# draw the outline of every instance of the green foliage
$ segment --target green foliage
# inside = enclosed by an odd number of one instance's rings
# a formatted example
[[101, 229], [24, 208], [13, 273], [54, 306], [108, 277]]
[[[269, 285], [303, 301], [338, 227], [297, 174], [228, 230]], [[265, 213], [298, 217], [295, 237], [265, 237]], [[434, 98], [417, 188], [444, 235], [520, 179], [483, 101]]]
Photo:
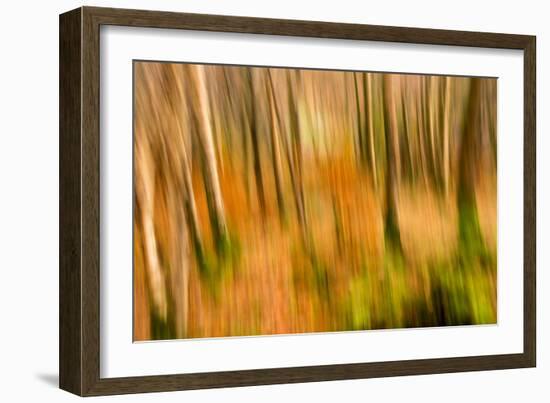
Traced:
[[214, 247], [207, 247], [195, 248], [195, 256], [200, 275], [203, 283], [207, 284], [207, 288], [211, 293], [214, 298], [218, 297], [221, 284], [226, 279], [234, 275], [235, 270], [238, 266], [241, 254], [241, 247], [240, 242], [237, 236], [231, 233], [227, 233], [227, 235], [221, 238]]
[[468, 262], [475, 258], [486, 254], [486, 253], [479, 223], [477, 210], [474, 202], [467, 202], [465, 201], [460, 203], [459, 208], [459, 244], [460, 257]]
[[[152, 339], [157, 340], [167, 340], [176, 338], [175, 326], [173, 320], [166, 319], [162, 319], [155, 311], [156, 310], [150, 309], [150, 328]], [[169, 314], [168, 318], [172, 317]]]
[[[395, 243], [387, 243], [381, 275], [374, 275], [366, 263], [359, 274], [350, 280], [348, 296], [341, 306], [346, 329], [351, 330], [424, 326], [444, 326], [494, 323], [496, 319], [494, 303], [494, 280], [490, 269], [495, 264], [493, 255], [487, 250], [481, 235], [476, 208], [460, 212], [460, 246], [454, 256], [424, 268], [408, 263]], [[426, 275], [429, 279], [428, 297], [411, 292], [410, 271], [421, 272], [426, 269]]]
[[310, 259], [311, 265], [311, 269], [313, 273], [313, 282], [317, 291], [324, 297], [327, 299], [330, 299], [330, 295], [329, 288], [330, 284], [329, 277], [330, 268], [328, 264], [327, 264], [315, 254], [311, 254]]

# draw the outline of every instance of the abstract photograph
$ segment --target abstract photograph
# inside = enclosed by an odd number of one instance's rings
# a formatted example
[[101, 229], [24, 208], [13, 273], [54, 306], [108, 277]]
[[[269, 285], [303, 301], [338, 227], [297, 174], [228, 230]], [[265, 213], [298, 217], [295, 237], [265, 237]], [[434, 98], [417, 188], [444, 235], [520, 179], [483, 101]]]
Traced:
[[496, 324], [497, 318], [497, 78], [492, 78], [353, 71], [133, 61], [133, 175], [134, 341], [353, 331], [387, 329]]

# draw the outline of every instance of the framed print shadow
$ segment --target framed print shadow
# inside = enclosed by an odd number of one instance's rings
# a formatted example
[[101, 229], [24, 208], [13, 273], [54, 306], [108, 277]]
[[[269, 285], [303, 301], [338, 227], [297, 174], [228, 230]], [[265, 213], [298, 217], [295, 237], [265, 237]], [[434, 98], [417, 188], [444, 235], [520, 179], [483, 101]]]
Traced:
[[60, 388], [84, 396], [534, 367], [536, 363], [536, 257], [535, 36], [84, 7], [60, 15]]

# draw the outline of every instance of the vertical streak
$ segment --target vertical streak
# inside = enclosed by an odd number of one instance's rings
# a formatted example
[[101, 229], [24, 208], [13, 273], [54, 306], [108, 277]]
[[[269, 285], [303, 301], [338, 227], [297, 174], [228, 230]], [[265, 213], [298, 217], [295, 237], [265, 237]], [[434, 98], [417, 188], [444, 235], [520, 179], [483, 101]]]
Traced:
[[205, 82], [204, 66], [194, 66], [192, 73], [194, 71], [201, 128], [199, 128], [200, 138], [206, 161], [205, 167], [207, 171], [209, 186], [211, 189], [211, 197], [214, 203], [215, 213], [217, 223], [214, 224], [219, 235], [224, 237], [227, 232], [227, 227], [226, 223], [222, 196], [214, 146], [212, 128], [210, 118], [210, 110]]
[[444, 122], [443, 133], [443, 156], [444, 178], [444, 188], [446, 198], [449, 194], [450, 168], [450, 130], [449, 128], [450, 112], [451, 86], [452, 82], [450, 77], [445, 77], [445, 102], [443, 122]]

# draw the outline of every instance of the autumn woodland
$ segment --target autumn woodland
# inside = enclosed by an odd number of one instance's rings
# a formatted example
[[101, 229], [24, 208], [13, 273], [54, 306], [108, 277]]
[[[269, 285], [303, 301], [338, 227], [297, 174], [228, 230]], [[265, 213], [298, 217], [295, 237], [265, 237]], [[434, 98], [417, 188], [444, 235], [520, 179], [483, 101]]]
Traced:
[[136, 341], [169, 339], [282, 334], [462, 325], [495, 324], [497, 316], [497, 79], [483, 78], [134, 61], [134, 337]]

